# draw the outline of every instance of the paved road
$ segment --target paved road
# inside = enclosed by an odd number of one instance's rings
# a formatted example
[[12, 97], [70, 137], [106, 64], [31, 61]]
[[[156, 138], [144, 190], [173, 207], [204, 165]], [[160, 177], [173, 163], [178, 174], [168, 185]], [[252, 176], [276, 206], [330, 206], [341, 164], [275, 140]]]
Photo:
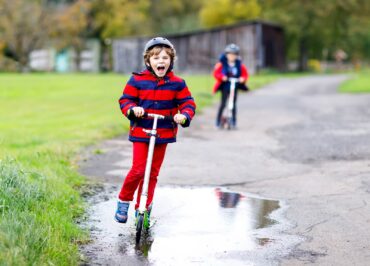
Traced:
[[[202, 114], [198, 114], [190, 130], [181, 130], [178, 143], [169, 146], [165, 161], [160, 174], [159, 186], [178, 185], [219, 186], [242, 192], [255, 194], [261, 197], [281, 200], [288, 207], [284, 209], [284, 216], [291, 226], [285, 228], [283, 234], [299, 237], [300, 241], [293, 246], [282, 246], [268, 264], [300, 265], [313, 263], [319, 265], [368, 265], [370, 258], [370, 170], [370, 95], [359, 95], [337, 94], [336, 87], [348, 77], [330, 75], [332, 76], [312, 76], [295, 79], [285, 79], [257, 91], [242, 95], [238, 102], [238, 130], [233, 131], [215, 130], [214, 123], [216, 106], [206, 109]], [[107, 151], [104, 156], [89, 159], [83, 168], [85, 174], [93, 176], [102, 176], [102, 180], [110, 184], [118, 184], [122, 181], [117, 178], [130, 166], [130, 144], [124, 140], [118, 139], [104, 143], [102, 148]], [[266, 261], [256, 260], [255, 264], [266, 265]]]

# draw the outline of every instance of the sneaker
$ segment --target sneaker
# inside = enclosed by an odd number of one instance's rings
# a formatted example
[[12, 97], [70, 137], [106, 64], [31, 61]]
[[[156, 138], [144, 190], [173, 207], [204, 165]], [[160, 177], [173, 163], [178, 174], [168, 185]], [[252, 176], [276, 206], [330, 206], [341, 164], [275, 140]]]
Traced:
[[117, 209], [114, 217], [117, 222], [122, 223], [126, 223], [128, 218], [128, 214], [129, 204], [131, 203], [127, 202], [118, 201], [117, 205]]

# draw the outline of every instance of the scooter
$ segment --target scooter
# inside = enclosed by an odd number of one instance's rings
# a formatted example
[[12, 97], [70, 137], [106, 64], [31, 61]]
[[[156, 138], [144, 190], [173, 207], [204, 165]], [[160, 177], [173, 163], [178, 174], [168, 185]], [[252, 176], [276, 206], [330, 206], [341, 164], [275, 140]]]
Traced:
[[140, 202], [138, 210], [138, 213], [136, 217], [136, 243], [138, 244], [140, 241], [143, 229], [148, 231], [150, 227], [149, 220], [149, 212], [146, 207], [146, 204], [148, 196], [148, 189], [151, 169], [153, 156], [155, 145], [155, 141], [157, 137], [157, 127], [158, 119], [164, 119], [173, 121], [173, 116], [165, 116], [157, 114], [145, 113], [144, 117], [153, 117], [153, 125], [151, 130], [142, 129], [150, 136], [149, 144], [148, 153], [144, 176], [142, 192], [140, 196]]
[[239, 79], [237, 78], [229, 78], [228, 80], [230, 83], [230, 94], [229, 92], [228, 102], [226, 110], [226, 115], [221, 120], [221, 127], [224, 128], [229, 129], [229, 131], [232, 127], [232, 121], [233, 117], [232, 113], [234, 108], [234, 99], [235, 95], [236, 85], [239, 81]]

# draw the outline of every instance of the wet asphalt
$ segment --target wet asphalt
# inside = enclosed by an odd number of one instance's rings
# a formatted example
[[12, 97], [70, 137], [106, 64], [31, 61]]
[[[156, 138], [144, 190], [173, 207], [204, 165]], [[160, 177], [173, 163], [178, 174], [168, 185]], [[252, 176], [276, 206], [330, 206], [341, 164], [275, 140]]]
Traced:
[[366, 265], [370, 258], [369, 231], [370, 219], [369, 196], [370, 188], [370, 95], [350, 95], [337, 93], [337, 86], [349, 77], [338, 75], [283, 79], [260, 90], [240, 95], [238, 102], [238, 129], [230, 131], [214, 129], [214, 121], [217, 105], [207, 109], [196, 117], [190, 129], [180, 131], [178, 142], [169, 146], [160, 175], [152, 217], [155, 222], [148, 236], [139, 245], [135, 245], [132, 212], [128, 224], [117, 224], [113, 220], [117, 194], [124, 176], [131, 164], [131, 144], [126, 140], [126, 136], [104, 142], [91, 148], [81, 155], [81, 172], [103, 185], [102, 191], [89, 199], [89, 219], [83, 225], [91, 231], [92, 243], [80, 248], [85, 257], [84, 265], [301, 265], [305, 264], [326, 265]]
[[112, 218], [116, 204], [115, 198], [100, 202], [93, 207], [93, 220], [89, 222], [93, 238], [95, 242], [84, 250], [90, 261], [85, 265], [224, 265], [230, 263], [234, 265], [255, 265], [256, 260], [262, 264], [270, 264], [264, 257], [268, 249], [278, 242], [287, 244], [300, 239], [280, 234], [282, 227], [281, 209], [285, 205], [278, 201], [259, 198], [254, 195], [248, 195], [219, 188], [172, 187], [158, 187], [156, 200], [151, 215], [151, 229], [143, 235], [140, 243], [136, 244], [135, 237], [134, 213], [131, 209], [129, 220], [127, 224], [117, 224]]

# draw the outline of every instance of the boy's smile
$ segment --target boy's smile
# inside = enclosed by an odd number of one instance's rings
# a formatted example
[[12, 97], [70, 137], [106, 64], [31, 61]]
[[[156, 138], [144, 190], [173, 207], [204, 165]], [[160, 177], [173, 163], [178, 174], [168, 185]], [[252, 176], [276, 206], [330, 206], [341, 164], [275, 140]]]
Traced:
[[164, 49], [158, 54], [156, 54], [150, 57], [149, 59], [150, 65], [155, 73], [158, 77], [164, 77], [166, 74], [168, 70], [171, 63], [171, 60], [170, 55], [168, 55], [166, 51]]

